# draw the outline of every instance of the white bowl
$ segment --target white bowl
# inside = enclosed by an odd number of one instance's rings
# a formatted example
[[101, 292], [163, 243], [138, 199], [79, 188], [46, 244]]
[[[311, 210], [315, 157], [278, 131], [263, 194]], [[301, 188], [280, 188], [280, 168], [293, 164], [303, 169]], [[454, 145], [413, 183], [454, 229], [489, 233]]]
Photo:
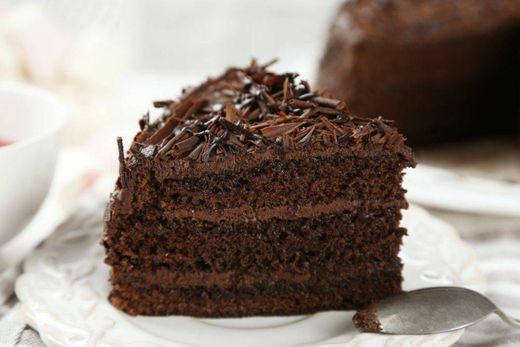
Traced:
[[0, 82], [0, 139], [14, 140], [13, 144], [0, 147], [0, 244], [5, 243], [25, 226], [35, 214], [42, 203], [48, 191], [53, 177], [60, 141], [60, 134], [65, 125], [67, 117], [67, 109], [64, 103], [50, 93], [38, 88], [17, 83]]

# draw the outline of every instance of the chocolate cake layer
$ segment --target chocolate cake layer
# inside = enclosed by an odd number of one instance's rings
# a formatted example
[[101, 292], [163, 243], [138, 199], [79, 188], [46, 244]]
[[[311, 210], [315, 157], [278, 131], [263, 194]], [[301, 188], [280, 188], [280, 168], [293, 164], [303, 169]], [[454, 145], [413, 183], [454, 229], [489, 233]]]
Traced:
[[111, 280], [113, 287], [110, 299], [115, 306], [130, 314], [156, 315], [183, 314], [206, 317], [228, 317], [281, 314], [303, 314], [320, 310], [356, 308], [400, 290], [402, 264], [398, 256], [402, 237], [406, 231], [400, 227], [401, 209], [407, 206], [401, 185], [403, 168], [414, 165], [413, 155], [390, 121], [358, 117], [350, 114], [344, 103], [328, 94], [313, 92], [307, 82], [298, 80], [296, 74], [273, 74], [266, 67], [254, 63], [246, 69], [231, 68], [219, 77], [187, 91], [178, 101], [157, 101], [156, 106], [163, 109], [163, 115], [152, 123], [146, 115], [140, 123], [142, 131], [137, 134], [126, 156], [120, 142], [120, 175], [106, 215], [106, 228], [103, 243], [106, 249], [106, 262], [112, 267]]
[[[248, 208], [257, 210], [262, 208], [289, 205], [299, 206], [303, 200], [306, 205], [328, 202], [335, 199], [362, 200], [375, 194], [381, 199], [391, 201], [402, 197], [403, 191], [400, 185], [402, 178], [402, 170], [408, 162], [403, 160], [405, 153], [395, 153], [389, 150], [380, 149], [367, 158], [353, 156], [350, 150], [314, 154], [310, 152], [289, 157], [285, 153], [275, 156], [255, 158], [262, 164], [254, 166], [240, 156], [236, 156], [230, 164], [241, 162], [245, 165], [231, 171], [226, 161], [205, 168], [195, 167], [187, 163], [186, 172], [197, 172], [194, 178], [175, 174], [164, 168], [150, 168], [154, 175], [142, 175], [146, 168], [129, 173], [129, 178], [137, 185], [149, 186], [149, 189], [140, 193], [138, 198], [125, 199], [115, 204], [112, 208], [123, 214], [138, 210], [149, 209], [149, 203], [167, 212], [171, 210], [177, 213], [176, 217], [187, 216], [182, 211], [214, 211], [218, 213], [224, 208]], [[146, 163], [146, 157], [138, 153], [135, 158]], [[293, 181], [293, 185], [286, 185], [287, 178]], [[383, 185], [376, 177], [388, 183]]]
[[184, 288], [170, 289], [158, 288], [154, 285], [143, 288], [128, 284], [115, 284], [110, 299], [113, 304], [130, 314], [137, 315], [186, 315], [198, 317], [239, 317], [255, 315], [260, 316], [297, 315], [329, 310], [347, 310], [365, 306], [374, 301], [400, 292], [401, 283], [402, 279], [394, 273], [381, 273], [374, 276], [345, 280], [324, 282], [319, 285], [308, 285], [297, 283], [283, 283], [273, 279], [270, 285], [245, 287], [229, 289], [220, 286], [206, 287], [189, 286]]
[[[218, 222], [203, 222], [191, 219], [174, 219], [162, 225], [145, 220], [138, 224], [132, 224], [132, 220], [128, 220], [129, 229], [120, 229], [109, 242], [113, 245], [107, 256], [107, 261], [120, 265], [117, 260], [124, 256], [127, 261], [126, 271], [136, 269], [152, 271], [162, 267], [173, 269], [177, 273], [202, 271], [211, 272], [218, 272], [232, 271], [238, 268], [254, 272], [270, 271], [282, 268], [296, 272], [313, 268], [319, 271], [327, 268], [342, 271], [352, 264], [363, 264], [367, 257], [378, 259], [384, 259], [388, 256], [394, 257], [399, 250], [400, 240], [405, 231], [397, 226], [401, 216], [398, 207], [391, 210], [361, 210], [358, 214], [345, 211], [335, 215], [323, 215], [318, 218], [302, 218], [295, 220], [272, 219], [263, 221], [246, 221], [222, 224]], [[150, 244], [145, 241], [152, 232], [158, 242]], [[124, 232], [127, 230], [134, 230], [143, 232]], [[359, 230], [366, 230], [366, 233], [359, 234]], [[331, 253], [336, 261], [331, 261]]]
[[[325, 160], [317, 158], [310, 162], [302, 160], [294, 161], [275, 161], [267, 162], [261, 167], [247, 171], [218, 173], [209, 172], [198, 179], [166, 179], [161, 186], [161, 190], [156, 193], [161, 195], [160, 207], [166, 210], [184, 210], [199, 209], [213, 211], [227, 208], [248, 207], [256, 209], [266, 207], [270, 208], [284, 205], [298, 206], [303, 201], [310, 206], [338, 199], [349, 201], [363, 199], [377, 194], [379, 199], [385, 201], [392, 201], [402, 196], [403, 191], [400, 186], [402, 168], [397, 157], [378, 156], [367, 160], [338, 156]], [[390, 184], [383, 186], [375, 179], [380, 177]], [[289, 178], [298, 184], [289, 186], [283, 181]], [[374, 171], [375, 166], [378, 170]]]
[[[211, 222], [219, 222], [238, 219], [264, 221], [273, 218], [281, 218], [289, 220], [293, 220], [301, 218], [310, 218], [317, 217], [323, 214], [340, 212], [344, 210], [352, 210], [364, 205], [364, 201], [356, 200], [335, 199], [327, 202], [300, 206], [296, 205], [292, 205], [276, 206], [271, 208], [264, 207], [245, 206], [234, 208], [206, 210], [184, 209], [179, 209], [171, 211], [167, 211], [160, 209], [165, 218], [179, 219], [190, 218]], [[385, 208], [407, 208], [407, 203], [400, 201], [385, 202], [375, 200], [368, 203], [364, 207]]]
[[[166, 217], [176, 218], [195, 217], [206, 220], [227, 219], [241, 216], [245, 218], [260, 219], [275, 217], [293, 218], [298, 217], [306, 217], [320, 209], [325, 208], [321, 213], [326, 212], [331, 208], [336, 210], [356, 207], [363, 203], [370, 197], [378, 196], [374, 203], [381, 204], [394, 203], [402, 200], [403, 190], [400, 185], [402, 180], [401, 167], [395, 163], [396, 158], [376, 157], [370, 160], [360, 161], [354, 158], [343, 158], [339, 160], [328, 161], [315, 159], [312, 165], [303, 165], [301, 161], [284, 165], [277, 162], [267, 162], [262, 169], [245, 171], [237, 173], [217, 173], [209, 172], [196, 182], [194, 180], [166, 179], [161, 183], [152, 177], [135, 177], [135, 183], [142, 185], [148, 185], [152, 188], [127, 204], [115, 204], [114, 209], [124, 214], [157, 209], [159, 213]], [[288, 177], [299, 184], [289, 187], [284, 183]], [[384, 179], [387, 184], [383, 185], [375, 178]]]
[[[275, 278], [284, 283], [299, 283], [307, 285], [319, 285], [332, 278], [347, 280], [352, 280], [369, 275], [374, 276], [382, 272], [389, 273], [399, 272], [403, 265], [393, 257], [378, 259], [367, 255], [357, 262], [348, 263], [343, 269], [323, 269], [319, 271], [312, 269], [306, 271], [294, 272], [289, 268], [273, 271], [238, 273], [230, 271], [221, 273], [200, 271], [185, 273], [173, 272], [165, 267], [154, 270], [135, 270], [123, 272], [114, 267], [114, 283], [127, 284], [145, 283], [149, 285], [154, 285], [160, 288], [183, 288], [191, 286], [208, 287], [217, 285], [224, 288], [244, 287], [258, 285], [268, 285]], [[372, 264], [365, 269], [358, 266], [364, 263]]]

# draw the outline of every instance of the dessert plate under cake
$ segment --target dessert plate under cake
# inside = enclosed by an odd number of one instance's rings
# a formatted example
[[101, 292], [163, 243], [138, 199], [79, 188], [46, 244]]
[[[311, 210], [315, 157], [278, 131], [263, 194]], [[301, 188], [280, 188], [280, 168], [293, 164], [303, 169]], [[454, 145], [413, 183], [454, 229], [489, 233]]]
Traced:
[[[21, 313], [28, 322], [38, 330], [47, 346], [102, 346], [106, 347], [127, 346], [139, 347], [208, 346], [319, 346], [374, 346], [393, 345], [422, 346], [426, 345], [449, 346], [459, 338], [462, 332], [425, 336], [390, 336], [358, 333], [353, 327], [351, 320], [353, 312], [347, 311], [326, 312], [305, 316], [273, 317], [233, 319], [196, 319], [188, 317], [131, 317], [114, 308], [106, 299], [110, 288], [108, 281], [108, 267], [103, 262], [103, 248], [99, 245], [102, 229], [100, 221], [90, 227], [59, 232], [50, 239], [25, 262], [25, 273], [17, 281], [16, 292], [21, 301]], [[430, 286], [451, 285], [463, 286], [482, 291], [484, 287], [484, 281], [477, 267], [473, 251], [462, 241], [451, 227], [416, 206], [412, 206], [404, 214], [402, 224], [409, 230], [400, 254], [404, 264], [404, 290]]]

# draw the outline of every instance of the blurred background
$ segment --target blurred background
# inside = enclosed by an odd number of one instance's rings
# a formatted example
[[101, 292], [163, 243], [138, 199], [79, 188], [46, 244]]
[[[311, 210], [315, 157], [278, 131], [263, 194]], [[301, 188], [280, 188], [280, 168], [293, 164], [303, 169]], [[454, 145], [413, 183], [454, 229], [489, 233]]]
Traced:
[[[335, 0], [318, 3], [312, 0], [266, 1], [157, 0], [151, 1], [127, 0], [101, 0], [79, 1], [55, 0], [28, 1], [22, 0], [0, 0], [0, 78], [17, 79], [56, 90], [72, 100], [74, 106], [81, 105], [76, 115], [74, 130], [80, 125], [82, 132], [70, 132], [67, 141], [80, 142], [102, 122], [126, 119], [134, 121], [149, 108], [151, 100], [176, 96], [184, 85], [202, 82], [207, 76], [219, 74], [230, 65], [245, 65], [254, 57], [265, 62], [277, 56], [280, 60], [275, 69], [297, 71], [310, 80], [314, 78], [328, 26], [339, 1]], [[79, 120], [86, 110], [88, 114], [87, 120]]]

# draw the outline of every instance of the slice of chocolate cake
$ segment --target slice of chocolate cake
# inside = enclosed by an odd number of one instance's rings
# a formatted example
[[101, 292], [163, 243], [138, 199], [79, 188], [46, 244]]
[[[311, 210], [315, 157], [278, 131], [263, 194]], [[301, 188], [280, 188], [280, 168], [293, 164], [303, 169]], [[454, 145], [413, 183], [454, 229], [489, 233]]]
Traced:
[[248, 68], [231, 68], [222, 75], [184, 93], [178, 100], [156, 102], [155, 106], [164, 109], [163, 115], [151, 124], [147, 116], [140, 122], [141, 130], [136, 136], [125, 159], [121, 148], [120, 176], [107, 210], [105, 235], [106, 263], [112, 267], [110, 299], [113, 305], [132, 315], [187, 315], [203, 317], [233, 317], [257, 315], [287, 315], [358, 308], [401, 290], [401, 264], [398, 253], [405, 230], [400, 227], [401, 209], [407, 207], [401, 182], [403, 168], [415, 165], [412, 153], [390, 121], [358, 117], [350, 114], [343, 102], [323, 93], [313, 92], [307, 81], [299, 80], [296, 73], [276, 74], [253, 62]]

